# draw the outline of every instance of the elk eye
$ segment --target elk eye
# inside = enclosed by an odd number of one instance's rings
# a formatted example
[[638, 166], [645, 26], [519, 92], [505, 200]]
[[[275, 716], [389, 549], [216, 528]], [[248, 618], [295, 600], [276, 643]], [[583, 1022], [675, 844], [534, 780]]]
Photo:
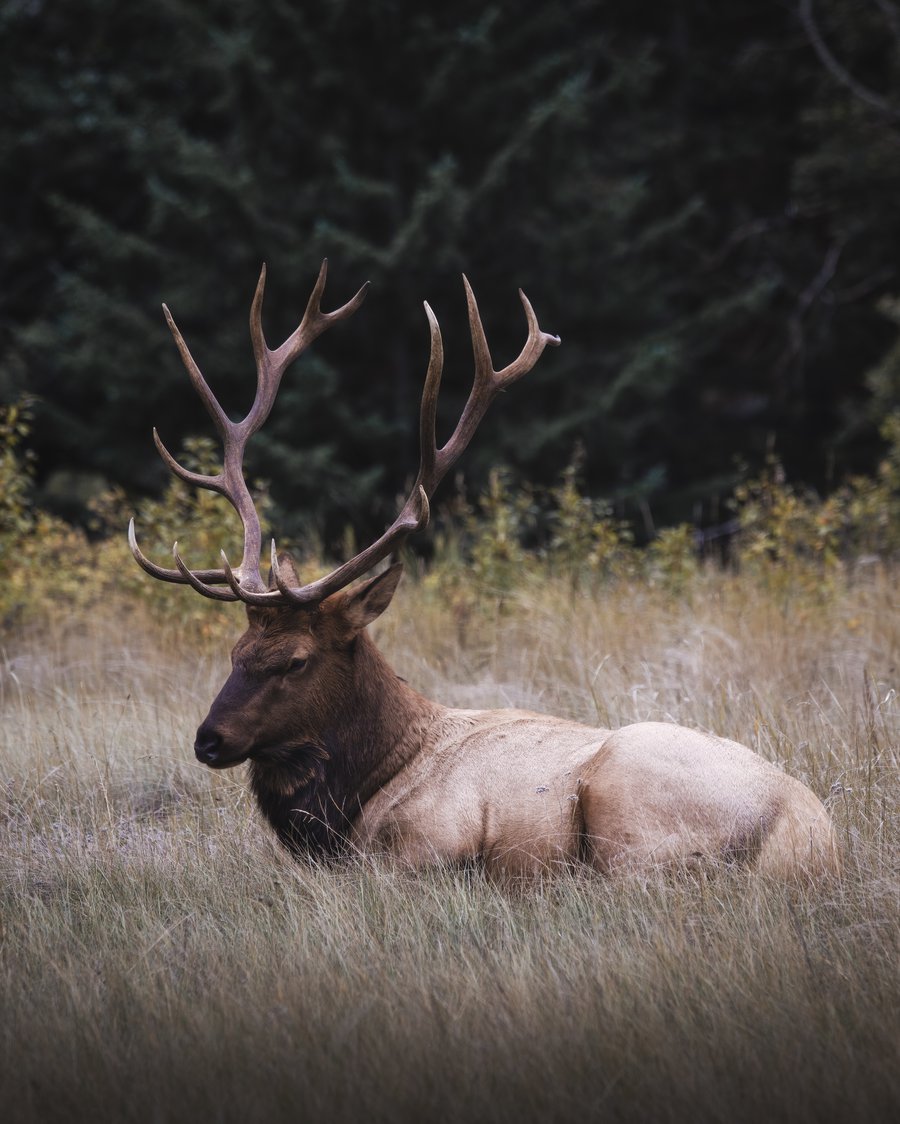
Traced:
[[296, 657], [291, 660], [289, 666], [288, 671], [295, 672], [303, 670], [306, 666], [308, 662], [308, 658]]

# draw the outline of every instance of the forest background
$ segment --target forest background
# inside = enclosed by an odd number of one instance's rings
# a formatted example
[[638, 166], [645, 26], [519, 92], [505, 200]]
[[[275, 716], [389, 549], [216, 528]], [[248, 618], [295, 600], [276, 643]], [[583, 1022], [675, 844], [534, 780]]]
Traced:
[[586, 492], [606, 497], [641, 536], [666, 523], [720, 526], [734, 488], [776, 456], [791, 481], [827, 494], [853, 473], [873, 473], [885, 452], [884, 428], [900, 398], [900, 63], [897, 9], [887, 0], [737, 0], [726, 7], [702, 0], [632, 5], [591, 0], [535, 5], [459, 2], [434, 8], [392, 0], [320, 3], [168, 0], [141, 6], [102, 0], [8, 0], [0, 8], [0, 59], [6, 90], [0, 133], [0, 403], [30, 397], [37, 506], [85, 525], [88, 501], [118, 484], [132, 497], [158, 496], [167, 481], [148, 432], [156, 422], [169, 449], [212, 429], [190, 389], [158, 307], [165, 300], [227, 410], [246, 410], [254, 382], [246, 315], [261, 260], [268, 262], [267, 335], [279, 342], [297, 323], [321, 258], [330, 257], [328, 308], [343, 302], [366, 279], [373, 284], [364, 310], [320, 342], [286, 381], [277, 410], [249, 455], [250, 474], [270, 481], [274, 522], [288, 535], [314, 529], [332, 549], [348, 524], [364, 535], [381, 529], [416, 463], [417, 400], [427, 358], [426, 297], [442, 320], [449, 361], [439, 420], [447, 433], [468, 390], [471, 370], [460, 271], [475, 287], [498, 366], [517, 352], [525, 332], [515, 288], [527, 291], [545, 328], [564, 338], [486, 424], [465, 464], [466, 479], [481, 488], [490, 465], [507, 465], [512, 479], [547, 485], [575, 460]]

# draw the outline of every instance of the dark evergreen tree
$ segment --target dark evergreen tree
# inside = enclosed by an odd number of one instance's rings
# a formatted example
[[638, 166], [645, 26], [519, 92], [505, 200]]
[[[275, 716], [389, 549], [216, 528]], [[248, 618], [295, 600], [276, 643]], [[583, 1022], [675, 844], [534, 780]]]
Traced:
[[[758, 460], [773, 435], [794, 476], [820, 481], [833, 464], [866, 467], [875, 453], [865, 377], [882, 387], [897, 333], [888, 298], [896, 288], [896, 49], [888, 0], [861, 12], [847, 0], [714, 4], [705, 0], [639, 6], [584, 0], [536, 7], [464, 1], [429, 9], [399, 0], [193, 4], [176, 0], [141, 7], [103, 0], [23, 1], [0, 8], [0, 54], [8, 90], [0, 137], [4, 206], [0, 215], [0, 390], [8, 398], [24, 387], [40, 394], [39, 451], [44, 474], [65, 472], [63, 492], [77, 493], [75, 473], [89, 473], [139, 489], [157, 489], [165, 475], [148, 437], [155, 422], [172, 448], [188, 433], [210, 432], [157, 310], [165, 299], [228, 409], [244, 410], [252, 394], [253, 367], [245, 319], [261, 259], [269, 262], [266, 333], [279, 342], [296, 324], [322, 256], [330, 256], [329, 302], [339, 304], [366, 278], [374, 283], [367, 305], [351, 322], [328, 334], [285, 381], [281, 400], [253, 455], [251, 470], [269, 478], [282, 509], [338, 532], [345, 519], [368, 531], [382, 520], [414, 464], [417, 399], [427, 355], [426, 297], [444, 326], [448, 357], [442, 418], [455, 418], [471, 377], [459, 271], [474, 283], [497, 361], [516, 352], [524, 330], [514, 291], [520, 285], [564, 344], [495, 412], [466, 463], [473, 479], [500, 458], [535, 480], [555, 476], [581, 439], [592, 488], [649, 502], [659, 518], [685, 517], [727, 487], [737, 456]], [[810, 9], [823, 40], [840, 46], [839, 67], [828, 64], [810, 31]], [[840, 78], [862, 75], [881, 105]]]

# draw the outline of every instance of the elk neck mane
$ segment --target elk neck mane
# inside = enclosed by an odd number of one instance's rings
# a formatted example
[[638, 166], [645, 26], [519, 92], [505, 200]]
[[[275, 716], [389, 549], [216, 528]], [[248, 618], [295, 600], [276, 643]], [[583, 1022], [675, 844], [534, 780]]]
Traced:
[[446, 708], [419, 694], [394, 672], [365, 630], [350, 641], [351, 672], [338, 720], [313, 743], [306, 744], [302, 755], [293, 750], [281, 760], [253, 760], [249, 762], [251, 789], [260, 809], [284, 845], [298, 856], [323, 857], [343, 852], [354, 819], [371, 796], [395, 776], [420, 751], [424, 733]]

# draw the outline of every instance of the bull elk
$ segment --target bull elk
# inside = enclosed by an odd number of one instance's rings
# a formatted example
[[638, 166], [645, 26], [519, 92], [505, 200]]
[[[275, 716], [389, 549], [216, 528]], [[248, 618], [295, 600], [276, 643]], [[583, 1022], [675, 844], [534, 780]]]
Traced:
[[212, 393], [165, 306], [165, 315], [193, 384], [224, 442], [224, 468], [214, 476], [188, 471], [169, 454], [154, 429], [154, 440], [165, 463], [180, 479], [225, 495], [240, 516], [244, 531], [243, 557], [234, 568], [222, 551], [220, 569], [192, 571], [173, 546], [175, 568], [164, 568], [145, 558], [129, 525], [129, 542], [137, 563], [154, 578], [189, 585], [204, 597], [245, 603], [249, 626], [232, 649], [232, 671], [195, 735], [198, 761], [218, 770], [248, 762], [251, 791], [279, 839], [296, 854], [325, 857], [349, 848], [391, 854], [404, 864], [478, 862], [492, 874], [531, 874], [580, 861], [605, 872], [710, 859], [788, 876], [836, 869], [833, 829], [823, 806], [810, 790], [743, 745], [670, 723], [641, 722], [615, 730], [588, 727], [562, 718], [516, 710], [455, 710], [423, 697], [393, 672], [365, 630], [390, 604], [402, 572], [398, 563], [348, 589], [427, 524], [433, 491], [463, 452], [496, 394], [526, 374], [557, 337], [542, 332], [530, 303], [520, 290], [528, 327], [524, 347], [514, 362], [495, 372], [473, 292], [464, 277], [475, 372], [472, 389], [451, 438], [440, 448], [435, 441], [435, 415], [444, 359], [440, 328], [426, 302], [431, 344], [419, 419], [420, 456], [417, 477], [396, 519], [380, 538], [324, 577], [302, 586], [291, 559], [272, 548], [269, 581], [260, 576], [261, 526], [242, 472], [245, 444], [267, 419], [285, 370], [323, 331], [357, 311], [367, 287], [333, 313], [320, 310], [327, 263], [323, 264], [301, 323], [280, 348], [269, 350], [261, 326], [265, 266], [251, 306], [250, 327], [257, 370], [256, 400], [242, 421], [230, 421]]

